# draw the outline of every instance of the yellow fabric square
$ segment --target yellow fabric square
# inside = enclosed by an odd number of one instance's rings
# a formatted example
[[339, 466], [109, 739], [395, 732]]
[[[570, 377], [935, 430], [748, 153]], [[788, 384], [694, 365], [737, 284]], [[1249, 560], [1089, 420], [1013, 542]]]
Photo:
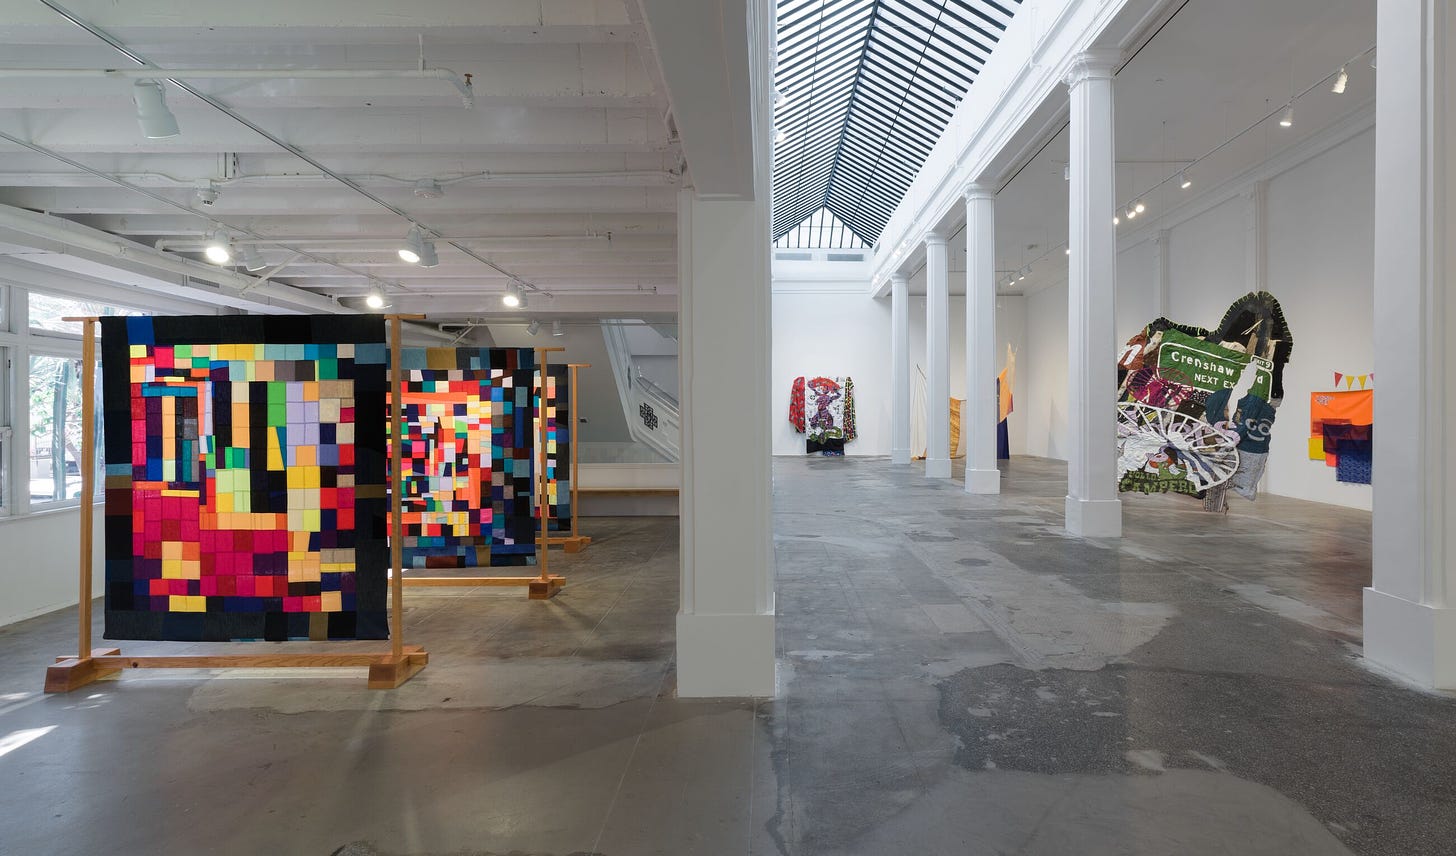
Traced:
[[320, 594], [320, 610], [323, 612], [338, 612], [342, 611], [342, 607], [341, 592], [335, 591], [325, 591]]
[[1326, 456], [1324, 451], [1322, 434], [1321, 436], [1312, 436], [1308, 438], [1308, 455], [1310, 460], [1324, 461]]

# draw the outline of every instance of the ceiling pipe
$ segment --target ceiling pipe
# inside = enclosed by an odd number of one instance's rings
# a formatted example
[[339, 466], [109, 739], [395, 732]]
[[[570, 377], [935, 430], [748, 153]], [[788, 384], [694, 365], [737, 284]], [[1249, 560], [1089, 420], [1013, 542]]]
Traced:
[[[285, 242], [291, 246], [308, 247], [318, 251], [326, 251], [337, 247], [354, 249], [373, 246], [393, 252], [399, 244], [399, 237], [367, 237], [316, 236], [311, 237], [241, 238], [231, 241], [237, 245], [277, 245]], [[610, 242], [610, 237], [605, 235], [581, 235], [575, 236], [475, 236], [439, 238], [453, 242], [497, 242], [503, 245], [528, 245], [532, 243], [583, 242]], [[200, 250], [205, 242], [204, 237], [194, 238], [165, 238], [157, 240], [154, 244], [156, 249], [187, 250]]]
[[[372, 193], [357, 182], [331, 169], [310, 154], [240, 114], [218, 99], [176, 78], [158, 76], [154, 79], [166, 79], [184, 91], [212, 107], [320, 172], [333, 178], [344, 186], [412, 225], [429, 233], [428, 237], [438, 237], [441, 233], [420, 223], [403, 209]], [[43, 4], [71, 23], [103, 42], [141, 67], [166, 75], [166, 71], [103, 30], [79, 17], [54, 0], [38, 0]], [[526, 290], [543, 293], [539, 287], [491, 260], [461, 245], [446, 241], [460, 251], [516, 282]]]
[[183, 68], [90, 69], [51, 68], [2, 68], [0, 78], [94, 79], [99, 78], [134, 79], [396, 79], [441, 80], [449, 82], [458, 92], [466, 109], [474, 108], [474, 93], [469, 74], [462, 76], [449, 69], [437, 68], [418, 70], [346, 69], [217, 69]]
[[[627, 187], [648, 185], [675, 186], [679, 183], [679, 175], [661, 170], [640, 170], [636, 171], [526, 172], [485, 172], [451, 178], [436, 178], [436, 182], [445, 187], [476, 183], [499, 186], [574, 186]], [[220, 178], [187, 179], [156, 172], [112, 173], [129, 181], [144, 182], [152, 186], [195, 189], [198, 181], [211, 181], [215, 188], [223, 189], [248, 185], [298, 185], [319, 182], [333, 183], [334, 179], [327, 175], [289, 174], [262, 174]], [[56, 182], [83, 177], [81, 173], [40, 173], [28, 172], [0, 172], [6, 186], [47, 186]], [[357, 174], [350, 177], [359, 182], [413, 185], [419, 180], [380, 174]]]
[[[269, 298], [291, 307], [332, 314], [353, 312], [328, 298], [294, 287], [271, 282], [259, 282], [258, 278], [162, 252], [64, 219], [0, 204], [0, 227], [31, 237], [118, 260], [143, 264], [151, 268], [248, 294], [248, 299], [264, 303], [260, 298]], [[212, 296], [211, 289], [200, 289]]]

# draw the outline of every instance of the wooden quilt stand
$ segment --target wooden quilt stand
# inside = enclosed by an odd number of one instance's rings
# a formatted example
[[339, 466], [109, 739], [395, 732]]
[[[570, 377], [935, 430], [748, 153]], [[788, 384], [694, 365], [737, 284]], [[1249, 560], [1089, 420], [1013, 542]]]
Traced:
[[[340, 653], [219, 654], [158, 656], [124, 656], [118, 648], [91, 648], [93, 523], [95, 483], [94, 415], [95, 387], [96, 317], [69, 317], [62, 320], [83, 323], [82, 436], [80, 530], [78, 654], [60, 657], [46, 670], [45, 693], [67, 693], [104, 677], [114, 675], [125, 669], [160, 668], [210, 669], [225, 668], [367, 668], [369, 689], [393, 689], [403, 684], [428, 665], [428, 654], [422, 646], [403, 644], [402, 565], [402, 539], [391, 538], [390, 618], [391, 628], [390, 649], [380, 652]], [[392, 431], [396, 449], [402, 442], [402, 380], [400, 346], [402, 320], [423, 320], [423, 315], [385, 315], [390, 322], [390, 348], [393, 368]], [[392, 532], [401, 532], [402, 492], [396, 489], [391, 502]], [[392, 464], [392, 484], [401, 484], [401, 457], [395, 454]]]

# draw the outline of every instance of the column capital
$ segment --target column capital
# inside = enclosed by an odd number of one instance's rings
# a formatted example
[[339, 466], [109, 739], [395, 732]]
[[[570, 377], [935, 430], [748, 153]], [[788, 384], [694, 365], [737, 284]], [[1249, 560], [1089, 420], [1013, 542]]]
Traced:
[[947, 244], [947, 239], [944, 234], [934, 231], [926, 232], [922, 241], [928, 246], [943, 246]]
[[896, 271], [889, 274], [889, 281], [893, 284], [897, 284], [908, 283], [908, 276], [904, 273]]
[[1090, 79], [1110, 79], [1121, 57], [1121, 51], [1114, 48], [1090, 49], [1074, 56], [1071, 60], [1064, 81], [1070, 88]]
[[995, 195], [995, 191], [994, 187], [988, 184], [977, 182], [970, 182], [963, 188], [962, 193], [963, 197], [968, 201], [974, 199], [994, 199]]

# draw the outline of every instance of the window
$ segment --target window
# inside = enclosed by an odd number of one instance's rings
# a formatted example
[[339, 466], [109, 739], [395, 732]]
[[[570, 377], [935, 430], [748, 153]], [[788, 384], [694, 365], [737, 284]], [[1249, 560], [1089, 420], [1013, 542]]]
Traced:
[[82, 333], [82, 324], [78, 322], [67, 322], [60, 319], [67, 317], [102, 316], [127, 316], [143, 314], [137, 310], [63, 296], [28, 292], [28, 307], [29, 327], [33, 330], [77, 334]]
[[[31, 506], [77, 499], [81, 493], [82, 407], [81, 361], [75, 358], [34, 353], [29, 360], [28, 386], [29, 426], [28, 482]], [[101, 436], [100, 371], [99, 364], [96, 369], [95, 449], [98, 480], [103, 470]]]

